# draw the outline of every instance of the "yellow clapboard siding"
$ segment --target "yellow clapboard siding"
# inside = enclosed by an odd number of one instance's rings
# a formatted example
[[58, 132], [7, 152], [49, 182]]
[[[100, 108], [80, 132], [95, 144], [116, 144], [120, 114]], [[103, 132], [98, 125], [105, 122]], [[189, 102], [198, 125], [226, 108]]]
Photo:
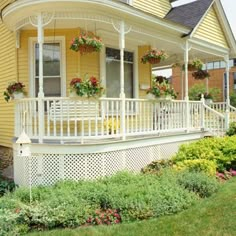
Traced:
[[168, 13], [171, 8], [171, 4], [170, 4], [169, 0], [134, 0], [133, 3], [133, 5], [134, 7], [139, 9], [148, 13], [150, 13], [159, 17], [164, 18], [164, 16]]
[[[141, 58], [146, 52], [146, 51], [150, 49], [150, 46], [139, 46], [138, 51], [138, 62], [139, 60], [138, 66], [139, 82], [139, 86], [140, 88], [140, 84], [150, 85], [151, 79], [151, 65], [149, 63], [145, 64], [141, 63]], [[146, 94], [146, 91], [144, 90], [139, 90], [139, 97], [141, 98], [145, 98]]]
[[[6, 28], [2, 21], [0, 21], [0, 30], [1, 34], [0, 35], [0, 94], [3, 94], [9, 82], [17, 80], [16, 65], [16, 58], [15, 39], [14, 34]], [[12, 102], [7, 103], [1, 95], [0, 104], [0, 145], [8, 147], [13, 146], [11, 141], [13, 136], [14, 122], [13, 112], [14, 108]], [[0, 10], [9, 3], [13, 1], [10, 0], [0, 0]]]
[[225, 36], [223, 31], [219, 20], [217, 17], [217, 15], [213, 7], [209, 10], [209, 11], [202, 23], [199, 26], [194, 35], [194, 37], [210, 42], [223, 47], [228, 48], [228, 44]]

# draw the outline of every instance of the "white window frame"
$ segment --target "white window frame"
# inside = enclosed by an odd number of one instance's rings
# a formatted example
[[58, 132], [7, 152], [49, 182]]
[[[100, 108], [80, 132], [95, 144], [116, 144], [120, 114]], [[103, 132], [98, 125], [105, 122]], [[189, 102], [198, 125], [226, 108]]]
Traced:
[[[44, 43], [58, 43], [60, 44], [61, 56], [60, 65], [61, 85], [61, 96], [64, 97], [66, 96], [66, 58], [65, 41], [65, 37], [63, 36], [55, 36], [50, 37], [45, 37], [44, 39]], [[37, 42], [37, 37], [30, 37], [29, 40], [29, 57], [28, 55], [29, 63], [29, 96], [32, 97], [37, 97], [37, 94], [35, 94], [35, 50], [35, 45]]]

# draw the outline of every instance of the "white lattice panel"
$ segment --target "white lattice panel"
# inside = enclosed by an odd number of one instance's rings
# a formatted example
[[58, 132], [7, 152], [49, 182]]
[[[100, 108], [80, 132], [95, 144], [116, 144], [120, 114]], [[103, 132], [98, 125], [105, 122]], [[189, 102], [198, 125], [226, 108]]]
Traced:
[[84, 155], [74, 154], [69, 154], [71, 155], [66, 155], [63, 157], [64, 161], [64, 178], [69, 179], [78, 180], [84, 178], [86, 175], [84, 168], [86, 165], [86, 157], [82, 156]]
[[111, 152], [103, 153], [104, 169], [106, 177], [107, 176], [111, 175], [117, 172], [122, 169], [123, 165], [123, 161], [121, 155], [122, 155], [122, 151], [115, 151]]
[[[177, 151], [180, 144], [185, 142], [173, 142], [164, 144], [138, 147], [134, 148], [129, 148], [122, 150], [94, 153], [86, 153], [64, 154], [56, 153], [57, 149], [55, 149], [55, 153], [50, 154], [46, 153], [32, 153], [31, 157], [19, 157], [15, 151], [14, 162], [14, 166], [15, 182], [20, 185], [29, 185], [31, 182], [32, 186], [41, 184], [45, 185], [49, 185], [53, 184], [59, 180], [66, 179], [78, 180], [83, 179], [94, 179], [99, 177], [111, 175], [124, 169], [136, 172], [140, 171], [145, 166], [154, 160], [170, 158]], [[69, 151], [70, 146], [65, 146]]]
[[167, 159], [172, 157], [178, 150], [178, 148], [181, 143], [174, 142], [176, 143], [169, 143], [162, 145], [160, 145], [160, 159]]
[[151, 147], [139, 147], [141, 148], [130, 149], [126, 150], [125, 154], [126, 156], [126, 168], [129, 170], [137, 172], [141, 170], [141, 168], [142, 168], [152, 161], [151, 158], [151, 150], [150, 152]]
[[59, 180], [63, 178], [62, 174], [61, 176], [60, 173], [60, 168], [59, 170], [60, 165], [60, 161], [61, 155], [55, 154], [44, 154], [42, 158], [42, 164], [41, 162], [42, 168], [42, 169], [38, 174], [41, 178], [41, 184], [46, 185], [48, 185], [54, 183]]

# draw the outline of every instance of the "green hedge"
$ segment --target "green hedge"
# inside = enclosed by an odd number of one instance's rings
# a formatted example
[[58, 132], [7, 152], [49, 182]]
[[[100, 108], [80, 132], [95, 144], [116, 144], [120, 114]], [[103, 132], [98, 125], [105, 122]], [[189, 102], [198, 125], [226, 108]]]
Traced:
[[223, 171], [230, 168], [235, 165], [236, 159], [236, 136], [230, 136], [232, 137], [214, 138], [209, 138], [203, 139], [193, 143], [181, 145], [176, 155], [172, 159], [174, 163], [183, 162], [181, 161], [188, 160], [203, 159], [215, 162], [217, 166], [217, 170], [222, 172]]

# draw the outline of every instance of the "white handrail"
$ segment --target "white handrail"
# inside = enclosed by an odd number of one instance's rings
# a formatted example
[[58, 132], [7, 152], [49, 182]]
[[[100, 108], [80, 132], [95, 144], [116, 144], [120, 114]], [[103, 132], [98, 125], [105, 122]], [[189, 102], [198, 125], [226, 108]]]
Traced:
[[[25, 128], [27, 133], [31, 139], [65, 140], [78, 141], [82, 143], [86, 140], [95, 139], [99, 139], [116, 138], [120, 139], [128, 136], [151, 135], [159, 135], [160, 133], [183, 132], [187, 130], [187, 128], [191, 131], [201, 130], [205, 127], [208, 131], [212, 129], [216, 134], [216, 127], [220, 129], [219, 134], [222, 134], [222, 125], [217, 124], [217, 121], [224, 124], [224, 115], [205, 105], [200, 101], [189, 101], [189, 121], [186, 120], [186, 110], [187, 102], [182, 100], [162, 101], [143, 99], [133, 99], [129, 98], [125, 99], [125, 105], [122, 105], [122, 99], [118, 98], [107, 98], [103, 97], [96, 100], [92, 99], [82, 100], [76, 98], [62, 97], [46, 97], [42, 99], [34, 98], [23, 99], [16, 102], [15, 113], [16, 113], [15, 130], [15, 136], [19, 136], [23, 127], [23, 119], [24, 111], [27, 110], [27, 114], [25, 118]], [[125, 134], [121, 132], [121, 108], [125, 106], [124, 117]], [[43, 112], [39, 113], [39, 107], [40, 101], [42, 101]], [[39, 115], [44, 122], [41, 125], [39, 121]]]

